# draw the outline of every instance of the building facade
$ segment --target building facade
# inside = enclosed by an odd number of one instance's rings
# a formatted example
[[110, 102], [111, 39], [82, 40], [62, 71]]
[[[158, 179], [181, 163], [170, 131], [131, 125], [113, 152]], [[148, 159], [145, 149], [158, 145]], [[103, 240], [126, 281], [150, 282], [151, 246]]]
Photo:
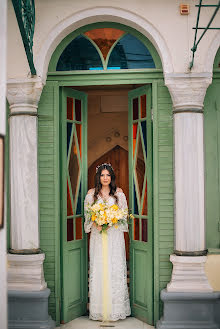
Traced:
[[[196, 7], [195, 1], [187, 1], [184, 8], [181, 1], [114, 1], [109, 5], [98, 1], [65, 1], [35, 1], [35, 27], [33, 37], [33, 64], [29, 65], [16, 17], [18, 11], [11, 1], [8, 1], [7, 68], [8, 133], [6, 138], [8, 153], [7, 163], [8, 201], [8, 270], [9, 328], [17, 328], [21, 323], [24, 328], [39, 328], [43, 324], [48, 328], [53, 328], [57, 324], [67, 322], [86, 313], [88, 300], [88, 239], [83, 230], [83, 201], [88, 187], [92, 186], [95, 167], [97, 163], [111, 162], [118, 178], [118, 183], [123, 189], [135, 218], [130, 224], [129, 236], [125, 236], [129, 276], [129, 284], [132, 315], [160, 328], [219, 328], [220, 279], [219, 192], [219, 132], [220, 40], [218, 7]], [[198, 16], [200, 27], [206, 27], [213, 16], [212, 26], [201, 39], [192, 59], [192, 50]]]

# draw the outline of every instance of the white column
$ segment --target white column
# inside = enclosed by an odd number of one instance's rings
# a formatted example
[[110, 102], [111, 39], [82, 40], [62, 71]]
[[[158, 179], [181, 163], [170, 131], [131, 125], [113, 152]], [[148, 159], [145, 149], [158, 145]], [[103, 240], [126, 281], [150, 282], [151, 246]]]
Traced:
[[25, 81], [9, 81], [7, 95], [10, 106], [10, 117], [9, 122], [10, 130], [9, 134], [10, 138], [10, 186], [11, 220], [10, 242], [11, 246], [10, 253], [8, 256], [9, 264], [8, 282], [9, 289], [18, 290], [40, 290], [46, 287], [43, 275], [43, 266], [44, 254], [40, 253], [39, 244], [39, 215], [38, 192], [38, 173], [37, 150], [37, 109], [43, 85], [39, 79], [29, 79]]
[[[7, 4], [6, 0], [2, 0], [0, 3], [0, 10], [1, 14], [0, 25], [0, 71], [0, 135], [1, 137], [5, 136], [6, 124], [6, 88], [6, 65], [7, 67], [6, 58], [6, 50], [7, 28]], [[6, 241], [6, 208], [4, 205], [4, 224], [3, 228], [0, 228], [0, 311], [0, 325], [2, 329], [8, 329], [7, 300], [7, 264]], [[3, 155], [0, 149], [0, 159], [2, 159]], [[0, 181], [0, 188], [2, 188], [2, 183], [1, 176]], [[0, 163], [0, 172], [2, 175], [2, 168]], [[1, 209], [0, 211], [0, 216], [2, 216]], [[6, 196], [4, 200], [6, 201]]]
[[173, 264], [173, 270], [171, 282], [167, 286], [167, 291], [176, 291], [180, 292], [195, 291], [212, 291], [204, 271], [204, 266], [206, 261], [205, 232], [204, 165], [204, 145], [203, 122], [203, 102], [208, 85], [211, 83], [211, 79], [203, 76], [193, 76], [189, 74], [187, 75], [178, 75], [166, 77], [165, 82], [169, 89], [173, 101], [174, 131], [174, 166], [175, 188], [175, 255], [171, 255], [170, 259]]

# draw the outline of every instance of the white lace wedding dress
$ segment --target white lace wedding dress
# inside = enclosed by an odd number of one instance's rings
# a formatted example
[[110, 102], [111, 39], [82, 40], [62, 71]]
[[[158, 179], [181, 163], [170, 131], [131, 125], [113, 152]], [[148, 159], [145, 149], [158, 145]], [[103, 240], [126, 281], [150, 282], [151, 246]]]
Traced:
[[[107, 244], [108, 248], [107, 267], [107, 271], [105, 270], [108, 276], [107, 284], [108, 298], [107, 314], [108, 314], [107, 320], [112, 321], [116, 321], [120, 319], [124, 319], [131, 314], [127, 283], [127, 273], [125, 247], [124, 234], [122, 233], [128, 231], [128, 224], [123, 224], [116, 229], [115, 227], [111, 227], [107, 232]], [[89, 288], [90, 298], [89, 317], [93, 320], [103, 320], [103, 259], [103, 252], [102, 235], [94, 226], [93, 227], [89, 217], [85, 215], [85, 220], [84, 227], [86, 234], [91, 231], [90, 242], [90, 267]], [[123, 209], [127, 208], [127, 203], [126, 198], [123, 192], [116, 192], [118, 199], [118, 206]], [[87, 193], [84, 204], [85, 208], [85, 214], [87, 205], [93, 203], [93, 199], [94, 191], [91, 193]], [[115, 197], [110, 196], [106, 202], [110, 205], [115, 204]], [[102, 198], [99, 196], [97, 201], [98, 203], [103, 202]]]

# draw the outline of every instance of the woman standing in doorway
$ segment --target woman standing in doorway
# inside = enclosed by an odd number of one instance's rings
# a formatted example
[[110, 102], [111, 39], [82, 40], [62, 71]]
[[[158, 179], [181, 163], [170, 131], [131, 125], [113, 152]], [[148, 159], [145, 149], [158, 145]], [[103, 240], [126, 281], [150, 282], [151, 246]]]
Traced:
[[[102, 227], [91, 221], [90, 215], [85, 215], [85, 221], [84, 226], [86, 234], [91, 231], [90, 244], [90, 272], [89, 285], [90, 299], [89, 316], [91, 320], [110, 321], [116, 321], [120, 319], [124, 319], [131, 314], [127, 283], [127, 273], [124, 234], [122, 233], [128, 231], [128, 227], [127, 223], [118, 225], [118, 229], [114, 226], [107, 228], [107, 232], [100, 234]], [[109, 207], [116, 203], [120, 209], [127, 209], [127, 204], [126, 197], [121, 189], [116, 187], [114, 170], [110, 164], [104, 163], [96, 168], [95, 184], [95, 188], [88, 191], [84, 202], [85, 208], [85, 214], [88, 207], [95, 203], [106, 203]], [[105, 243], [102, 234], [107, 234]]]

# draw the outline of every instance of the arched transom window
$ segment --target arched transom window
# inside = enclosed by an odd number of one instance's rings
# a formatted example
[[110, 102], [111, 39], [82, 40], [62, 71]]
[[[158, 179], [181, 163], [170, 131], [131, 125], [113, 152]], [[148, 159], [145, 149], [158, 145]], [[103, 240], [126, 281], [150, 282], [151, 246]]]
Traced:
[[132, 69], [136, 69], [155, 68], [155, 63], [148, 49], [141, 41], [131, 34], [120, 29], [110, 28], [96, 28], [83, 33], [74, 38], [66, 47], [61, 54], [56, 65], [56, 71], [90, 70]]

